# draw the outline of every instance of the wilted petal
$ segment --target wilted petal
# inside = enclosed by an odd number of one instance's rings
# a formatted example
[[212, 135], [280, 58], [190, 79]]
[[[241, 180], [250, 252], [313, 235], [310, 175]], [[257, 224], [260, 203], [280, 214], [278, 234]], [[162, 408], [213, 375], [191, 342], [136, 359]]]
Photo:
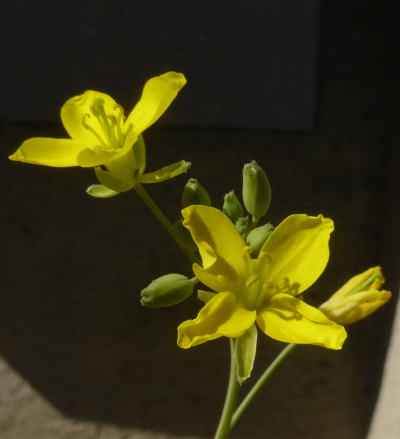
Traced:
[[368, 269], [361, 273], [354, 276], [350, 279], [338, 290], [331, 296], [328, 302], [333, 304], [340, 303], [344, 298], [353, 294], [356, 292], [371, 290], [378, 290], [385, 281], [385, 280], [382, 274], [381, 267], [377, 266]]
[[354, 323], [362, 319], [367, 317], [389, 301], [392, 295], [390, 291], [384, 290], [366, 290], [344, 298], [340, 301], [332, 302], [326, 302], [319, 308], [332, 320], [343, 325]]

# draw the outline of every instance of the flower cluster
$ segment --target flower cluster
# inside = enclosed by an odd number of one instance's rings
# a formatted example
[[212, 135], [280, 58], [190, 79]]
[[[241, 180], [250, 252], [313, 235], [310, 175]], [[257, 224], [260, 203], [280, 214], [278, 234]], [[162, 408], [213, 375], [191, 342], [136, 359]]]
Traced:
[[255, 357], [258, 328], [269, 337], [282, 342], [294, 344], [310, 344], [336, 350], [341, 349], [347, 335], [344, 325], [353, 323], [371, 314], [390, 299], [391, 292], [380, 289], [384, 281], [380, 267], [373, 267], [352, 278], [318, 309], [304, 302], [302, 295], [322, 274], [329, 260], [329, 240], [334, 228], [334, 221], [321, 215], [311, 216], [303, 213], [290, 215], [275, 227], [269, 223], [259, 224], [260, 219], [265, 216], [271, 203], [271, 185], [263, 169], [254, 161], [245, 165], [243, 171], [242, 203], [233, 191], [225, 195], [222, 210], [212, 206], [211, 198], [205, 188], [195, 179], [190, 179], [183, 189], [181, 218], [172, 225], [140, 185], [144, 183], [158, 183], [174, 177], [188, 170], [190, 163], [183, 160], [146, 174], [146, 148], [142, 133], [160, 118], [186, 83], [185, 75], [175, 72], [168, 72], [146, 81], [140, 100], [126, 118], [121, 106], [105, 93], [90, 90], [68, 100], [61, 109], [61, 120], [70, 138], [32, 138], [25, 141], [9, 158], [15, 161], [57, 167], [81, 166], [94, 168], [99, 183], [89, 187], [86, 192], [95, 197], [106, 198], [134, 188], [189, 258], [193, 262], [194, 278], [175, 273], [167, 274], [153, 281], [141, 294], [141, 304], [150, 307], [164, 307], [176, 305], [192, 295], [196, 283], [201, 282], [212, 291], [198, 290], [198, 296], [204, 303], [196, 318], [185, 321], [178, 326], [178, 345], [185, 349], [222, 337], [233, 339], [236, 347], [237, 377], [240, 384], [249, 377]]

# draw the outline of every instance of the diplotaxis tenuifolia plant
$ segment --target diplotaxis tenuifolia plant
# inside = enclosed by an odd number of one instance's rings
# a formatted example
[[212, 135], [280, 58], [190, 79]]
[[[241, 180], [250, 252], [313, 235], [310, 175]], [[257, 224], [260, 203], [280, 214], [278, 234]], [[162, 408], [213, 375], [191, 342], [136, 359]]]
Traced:
[[[329, 242], [334, 226], [333, 220], [322, 215], [293, 213], [275, 226], [265, 221], [272, 198], [271, 184], [262, 167], [254, 161], [243, 166], [242, 202], [233, 190], [226, 194], [222, 206], [212, 206], [208, 191], [193, 177], [183, 187], [181, 219], [173, 225], [142, 186], [148, 183], [159, 183], [188, 171], [190, 163], [182, 160], [152, 172], [146, 172], [146, 147], [142, 133], [160, 118], [186, 83], [184, 74], [168, 72], [147, 81], [139, 101], [127, 117], [120, 105], [104, 92], [87, 91], [68, 100], [61, 109], [61, 120], [70, 138], [57, 139], [44, 137], [28, 139], [10, 156], [10, 160], [55, 167], [81, 166], [94, 168], [98, 183], [87, 188], [87, 193], [93, 197], [106, 198], [134, 189], [139, 195], [192, 263], [194, 276], [176, 273], [164, 274], [145, 287], [138, 298], [145, 307], [171, 307], [190, 297], [199, 283], [204, 284], [196, 290], [201, 308], [195, 318], [184, 321], [178, 327], [177, 345], [185, 349], [222, 337], [229, 338], [231, 353], [229, 380], [225, 402], [214, 439], [226, 438], [264, 384], [297, 344], [310, 344], [334, 350], [341, 349], [347, 334], [344, 326], [366, 317], [389, 300], [392, 293], [381, 289], [384, 280], [380, 267], [373, 267], [351, 279], [318, 308], [308, 305], [306, 291], [322, 274], [329, 260]], [[251, 375], [257, 351], [257, 339], [259, 332], [287, 344], [239, 403], [240, 388]]]

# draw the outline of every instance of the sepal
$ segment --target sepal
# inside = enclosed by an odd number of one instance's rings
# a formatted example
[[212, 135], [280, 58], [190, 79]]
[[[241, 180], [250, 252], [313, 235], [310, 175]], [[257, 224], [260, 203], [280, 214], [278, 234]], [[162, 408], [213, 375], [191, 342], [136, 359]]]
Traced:
[[86, 193], [91, 196], [95, 198], [109, 198], [119, 194], [119, 192], [114, 191], [111, 189], [101, 184], [95, 184], [90, 186], [86, 189]]
[[183, 173], [187, 172], [191, 165], [191, 163], [183, 160], [178, 162], [177, 162], [159, 169], [159, 170], [144, 174], [139, 177], [138, 180], [140, 183], [147, 184], [159, 183], [175, 177]]
[[198, 298], [199, 300], [206, 304], [212, 299], [215, 297], [216, 293], [211, 292], [203, 290], [198, 290], [198, 294], [197, 292]]
[[262, 246], [266, 240], [272, 232], [274, 228], [270, 223], [265, 224], [265, 225], [257, 227], [248, 233], [246, 240], [247, 244], [252, 248], [253, 255], [257, 256]]
[[254, 362], [256, 354], [257, 342], [257, 328], [254, 323], [245, 333], [236, 339], [236, 344], [235, 348], [236, 354], [236, 365], [237, 379], [240, 385], [241, 384], [250, 377]]
[[135, 143], [132, 148], [135, 164], [135, 175], [137, 176], [142, 175], [145, 169], [146, 165], [146, 147], [143, 135], [141, 133], [138, 137], [137, 141]]
[[118, 193], [128, 191], [133, 188], [134, 184], [134, 179], [130, 182], [124, 181], [119, 178], [110, 172], [102, 169], [101, 167], [95, 167], [95, 172], [96, 176], [100, 183], [101, 183], [108, 188]]

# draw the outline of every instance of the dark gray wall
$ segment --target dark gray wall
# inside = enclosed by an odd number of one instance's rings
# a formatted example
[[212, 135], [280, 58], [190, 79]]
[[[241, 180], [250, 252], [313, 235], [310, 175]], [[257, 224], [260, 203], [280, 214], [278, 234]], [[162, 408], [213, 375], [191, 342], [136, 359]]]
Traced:
[[290, 0], [290, 6], [278, 0], [235, 2], [229, 0], [209, 1], [196, 1], [176, 0], [169, 2], [150, 0], [143, 2], [124, 0], [103, 1], [87, 0], [72, 3], [68, 1], [21, 1], [15, 2], [3, 2], [0, 8], [0, 39], [3, 43], [2, 56], [7, 62], [0, 72], [0, 118], [9, 121], [57, 121], [59, 108], [66, 99], [87, 89], [96, 89], [110, 93], [128, 109], [134, 104], [146, 79], [169, 70], [184, 71], [190, 81], [183, 95], [161, 123], [177, 126], [208, 127], [262, 128], [290, 130], [310, 130], [314, 127], [315, 113], [319, 1], [315, 0]]

